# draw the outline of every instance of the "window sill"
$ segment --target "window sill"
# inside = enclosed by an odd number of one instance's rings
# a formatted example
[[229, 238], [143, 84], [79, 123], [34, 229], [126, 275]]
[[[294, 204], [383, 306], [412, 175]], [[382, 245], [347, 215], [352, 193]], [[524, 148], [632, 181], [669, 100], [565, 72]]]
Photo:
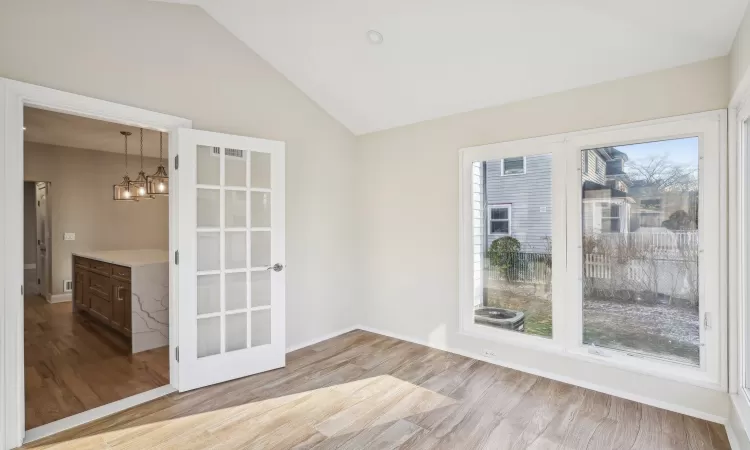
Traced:
[[726, 391], [726, 387], [714, 379], [707, 373], [699, 368], [695, 368], [630, 356], [620, 352], [608, 349], [600, 349], [604, 352], [600, 355], [589, 353], [589, 346], [583, 346], [572, 348], [566, 347], [552, 338], [548, 338], [471, 323], [462, 327], [459, 331], [460, 335], [489, 341], [498, 344], [513, 346], [519, 348], [535, 350], [559, 355], [574, 361], [582, 361], [596, 364], [603, 367], [614, 368], [626, 371], [684, 383], [708, 389], [719, 391]]

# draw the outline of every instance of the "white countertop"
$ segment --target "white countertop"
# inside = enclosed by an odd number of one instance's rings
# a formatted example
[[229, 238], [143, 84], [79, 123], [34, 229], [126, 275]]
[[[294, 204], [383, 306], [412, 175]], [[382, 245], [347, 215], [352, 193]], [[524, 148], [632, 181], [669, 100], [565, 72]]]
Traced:
[[142, 250], [132, 250], [100, 251], [73, 252], [73, 255], [118, 265], [132, 267], [144, 266], [150, 264], [165, 263], [169, 263], [169, 256], [168, 251], [164, 250], [148, 249]]

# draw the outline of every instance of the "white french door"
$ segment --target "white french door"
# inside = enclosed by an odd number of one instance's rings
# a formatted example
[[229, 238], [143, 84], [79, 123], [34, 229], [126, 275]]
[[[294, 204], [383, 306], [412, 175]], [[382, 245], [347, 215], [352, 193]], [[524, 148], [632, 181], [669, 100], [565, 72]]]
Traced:
[[178, 352], [179, 390], [184, 391], [282, 367], [285, 363], [285, 344], [284, 199], [284, 143], [274, 141], [188, 129], [179, 129], [176, 134], [179, 159], [178, 179], [179, 199], [179, 293]]

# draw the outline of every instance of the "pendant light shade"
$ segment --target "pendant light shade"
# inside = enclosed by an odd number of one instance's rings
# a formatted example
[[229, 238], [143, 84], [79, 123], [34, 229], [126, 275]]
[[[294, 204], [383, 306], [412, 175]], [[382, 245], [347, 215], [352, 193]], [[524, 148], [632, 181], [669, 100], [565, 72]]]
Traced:
[[143, 130], [141, 127], [140, 132], [140, 170], [136, 179], [128, 183], [129, 187], [129, 191], [132, 197], [138, 200], [151, 199], [155, 198], [147, 193], [147, 181], [145, 173], [143, 170]]
[[137, 200], [132, 194], [130, 190], [130, 184], [131, 182], [127, 172], [128, 162], [128, 147], [127, 143], [128, 137], [133, 133], [126, 131], [121, 131], [120, 134], [124, 136], [125, 144], [125, 173], [122, 182], [113, 186], [113, 199], [116, 201], [135, 201]]
[[168, 175], [164, 166], [162, 163], [163, 149], [163, 133], [160, 132], [159, 136], [160, 140], [160, 148], [159, 165], [155, 173], [146, 177], [147, 179], [147, 193], [150, 195], [169, 195], [169, 180]]

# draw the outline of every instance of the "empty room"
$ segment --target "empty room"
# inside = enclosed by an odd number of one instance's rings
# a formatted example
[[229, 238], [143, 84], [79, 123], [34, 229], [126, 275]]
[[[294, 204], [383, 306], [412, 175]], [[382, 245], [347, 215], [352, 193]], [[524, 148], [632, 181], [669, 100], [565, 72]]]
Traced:
[[0, 12], [0, 449], [750, 449], [750, 83], [750, 13], [747, 0], [521, 1], [145, 0], [2, 0]]

